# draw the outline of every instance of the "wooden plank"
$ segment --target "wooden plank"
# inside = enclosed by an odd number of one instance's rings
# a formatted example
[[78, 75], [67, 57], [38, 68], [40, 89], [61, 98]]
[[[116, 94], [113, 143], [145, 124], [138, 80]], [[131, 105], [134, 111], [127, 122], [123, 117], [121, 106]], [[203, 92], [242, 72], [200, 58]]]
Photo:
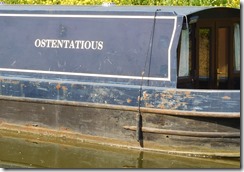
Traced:
[[[5, 96], [0, 96], [0, 100], [2, 100], [26, 102], [41, 103], [57, 105], [78, 106], [94, 108], [107, 109], [118, 110], [133, 111], [138, 112], [139, 108], [137, 107], [121, 105], [102, 104], [98, 103], [78, 102], [71, 101], [53, 100], [42, 99], [28, 98], [13, 97]], [[211, 112], [193, 111], [173, 110], [162, 109], [150, 108], [141, 107], [140, 110], [143, 113], [153, 113], [166, 115], [185, 116], [196, 116], [203, 117], [222, 118], [240, 118], [240, 113], [238, 112]]]
[[[219, 138], [239, 138], [240, 136], [240, 132], [201, 132], [191, 131], [173, 130], [161, 129], [146, 127], [142, 127], [142, 131], [145, 132], [159, 134], [175, 135], [182, 136], [200, 137], [204, 137]], [[124, 129], [136, 131], [136, 126], [123, 126]]]

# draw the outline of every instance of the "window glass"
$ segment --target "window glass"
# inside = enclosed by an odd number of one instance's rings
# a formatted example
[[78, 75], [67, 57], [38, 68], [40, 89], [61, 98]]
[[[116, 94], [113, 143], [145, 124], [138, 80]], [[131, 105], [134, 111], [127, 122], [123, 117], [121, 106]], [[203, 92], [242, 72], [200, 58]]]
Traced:
[[199, 29], [199, 78], [204, 79], [209, 79], [209, 68], [210, 50], [210, 36], [211, 30], [207, 28], [201, 28], [203, 29]]

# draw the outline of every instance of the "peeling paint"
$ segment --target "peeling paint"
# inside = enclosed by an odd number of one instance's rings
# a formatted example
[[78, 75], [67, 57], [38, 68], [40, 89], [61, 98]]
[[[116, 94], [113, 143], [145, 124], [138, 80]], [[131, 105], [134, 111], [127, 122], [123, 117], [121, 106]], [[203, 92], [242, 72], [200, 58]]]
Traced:
[[57, 84], [56, 87], [57, 90], [60, 90], [61, 86], [60, 84]]
[[222, 96], [222, 99], [229, 100], [232, 98], [228, 96], [224, 96], [223, 98]]
[[193, 90], [177, 90], [162, 88], [153, 89], [151, 88], [143, 87], [141, 99], [139, 96], [138, 87], [118, 87], [102, 85], [80, 83], [58, 83], [55, 81], [44, 80], [43, 82], [28, 80], [17, 80], [2, 79], [0, 93], [5, 96], [12, 96], [34, 98], [58, 100], [64, 100], [78, 102], [83, 102], [98, 103], [116, 105], [125, 105], [137, 107], [139, 100], [141, 101], [140, 105], [141, 107], [161, 109], [190, 111], [223, 112], [240, 112], [240, 92], [234, 91], [233, 93], [224, 91], [208, 92]]
[[125, 101], [128, 103], [131, 103], [132, 101], [133, 100], [129, 98]]

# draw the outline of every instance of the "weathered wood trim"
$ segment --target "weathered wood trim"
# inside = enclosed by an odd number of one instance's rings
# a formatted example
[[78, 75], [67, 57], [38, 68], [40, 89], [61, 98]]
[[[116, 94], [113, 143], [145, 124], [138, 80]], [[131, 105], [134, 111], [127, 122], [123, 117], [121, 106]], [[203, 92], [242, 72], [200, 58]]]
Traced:
[[[142, 131], [145, 132], [159, 134], [175, 135], [182, 136], [200, 137], [220, 138], [239, 138], [240, 136], [240, 132], [203, 132], [189, 131], [173, 130], [161, 129], [146, 127], [142, 127]], [[136, 131], [136, 126], [123, 126], [124, 129]]]
[[[0, 100], [11, 101], [27, 102], [36, 103], [41, 103], [57, 105], [76, 106], [87, 107], [92, 108], [109, 109], [118, 110], [131, 111], [138, 112], [139, 108], [134, 106], [117, 105], [105, 104], [96, 103], [80, 102], [71, 101], [57, 100], [39, 99], [35, 98], [17, 97], [4, 96], [0, 96]], [[194, 116], [201, 117], [222, 118], [240, 118], [240, 113], [238, 112], [212, 112], [192, 111], [171, 110], [165, 109], [154, 109], [152, 108], [140, 107], [140, 111], [142, 113], [153, 113], [166, 115], [183, 116]]]
[[162, 109], [158, 109], [146, 108], [142, 107], [141, 110], [141, 112], [148, 113], [164, 114], [168, 115], [183, 116], [190, 116], [205, 117], [222, 118], [240, 118], [240, 113], [236, 112], [210, 112], [192, 111], [188, 111], [174, 110]]

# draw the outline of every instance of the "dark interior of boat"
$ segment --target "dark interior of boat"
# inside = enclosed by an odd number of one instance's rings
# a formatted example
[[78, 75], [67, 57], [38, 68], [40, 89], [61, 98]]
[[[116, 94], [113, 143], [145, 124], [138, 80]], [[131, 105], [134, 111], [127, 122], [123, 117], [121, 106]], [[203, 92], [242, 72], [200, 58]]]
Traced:
[[194, 14], [185, 18], [180, 40], [179, 39], [178, 54], [178, 65], [177, 67], [178, 71], [177, 88], [200, 89], [224, 89], [231, 90], [240, 89], [240, 28], [239, 13], [236, 11], [225, 9], [227, 11], [216, 11], [214, 14], [212, 9], [209, 15], [207, 10], [204, 12]]

